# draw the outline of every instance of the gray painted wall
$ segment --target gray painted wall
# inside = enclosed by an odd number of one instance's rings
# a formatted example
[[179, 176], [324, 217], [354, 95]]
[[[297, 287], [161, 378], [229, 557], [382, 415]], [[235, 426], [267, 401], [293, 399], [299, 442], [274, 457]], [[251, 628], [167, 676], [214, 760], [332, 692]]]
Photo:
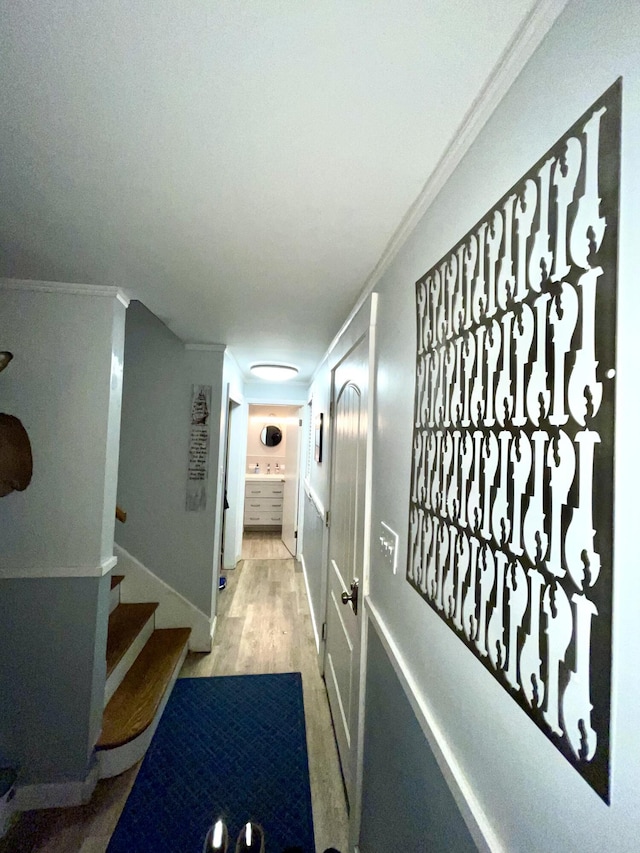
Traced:
[[[311, 436], [307, 446], [307, 456], [305, 470], [300, 474], [304, 483], [302, 491], [310, 487], [324, 510], [329, 509], [330, 491], [330, 473], [331, 457], [329, 411], [331, 376], [329, 362], [325, 361], [319, 368], [310, 389], [308, 398], [311, 402], [309, 415]], [[317, 635], [321, 635], [322, 624], [325, 620], [326, 600], [326, 558], [328, 542], [328, 530], [308, 496], [303, 496], [303, 517], [302, 556], [304, 560], [313, 616]], [[324, 437], [322, 463], [317, 463], [314, 458], [315, 425], [317, 416], [324, 413]], [[319, 650], [323, 655], [323, 645]]]
[[[547, 853], [551, 851], [635, 851], [639, 832], [640, 750], [636, 726], [640, 715], [640, 685], [638, 678], [640, 575], [637, 570], [637, 484], [640, 479], [640, 459], [637, 452], [637, 424], [640, 419], [640, 397], [637, 392], [637, 328], [640, 315], [638, 209], [640, 187], [640, 5], [636, 0], [623, 0], [614, 5], [588, 0], [570, 2], [375, 289], [379, 292], [373, 462], [373, 488], [370, 596], [397, 648], [408, 679], [441, 736], [445, 753], [451, 756], [463, 785], [471, 789], [497, 849], [517, 853]], [[614, 568], [612, 731], [612, 802], [607, 806], [405, 580], [415, 366], [415, 282], [467, 232], [621, 74], [623, 78], [621, 193], [619, 243], [617, 403]], [[403, 849], [422, 850], [417, 833], [418, 804], [427, 784], [440, 788], [421, 728], [406, 718], [399, 680], [392, 678], [372, 628], [367, 688], [362, 829], [363, 851], [386, 849], [382, 815], [413, 834]], [[398, 573], [393, 576], [373, 547], [381, 520], [400, 534]], [[385, 762], [392, 763], [389, 746], [395, 740], [400, 756], [420, 756], [419, 761], [406, 763], [400, 784], [384, 784]], [[328, 456], [327, 465], [312, 467], [311, 482], [320, 499], [328, 504]], [[316, 376], [312, 392], [320, 399], [328, 395], [329, 377], [324, 366]], [[461, 850], [453, 837], [441, 849]], [[305, 543], [305, 558], [314, 563]]]
[[324, 572], [323, 551], [323, 546], [325, 531], [325, 524], [311, 498], [305, 494], [303, 501], [303, 526], [304, 534], [302, 558], [303, 556], [313, 616], [319, 636], [321, 632], [321, 626], [324, 621], [324, 613], [322, 609], [323, 577]]
[[363, 823], [360, 844], [361, 853], [375, 853], [382, 850], [424, 851], [432, 853], [465, 853], [477, 850], [433, 754], [426, 741], [384, 649], [376, 634], [372, 631], [369, 638], [367, 660], [367, 694], [365, 724], [363, 809], [366, 819]]
[[[637, 453], [638, 394], [637, 389], [637, 328], [640, 304], [636, 273], [640, 265], [637, 212], [640, 189], [640, 5], [636, 0], [611, 4], [584, 0], [569, 4], [379, 284], [377, 403], [374, 429], [373, 536], [381, 520], [400, 534], [399, 572], [394, 576], [382, 565], [373, 547], [370, 595], [404, 660], [419, 694], [479, 803], [499, 847], [509, 851], [629, 851], [638, 849], [640, 761], [637, 721], [640, 717], [640, 686], [636, 675], [640, 633], [637, 604], [640, 599], [640, 575], [637, 570], [637, 484], [640, 478], [640, 460]], [[616, 522], [614, 554], [612, 802], [609, 808], [592, 790], [466, 648], [405, 581], [415, 361], [415, 281], [437, 262], [618, 77], [623, 74], [622, 180], [620, 234], [616, 457]], [[400, 815], [411, 814], [405, 799], [365, 776], [364, 826], [376, 822], [378, 810], [389, 810], [388, 796]], [[383, 753], [385, 733], [374, 727], [367, 735], [368, 762]], [[414, 730], [406, 735], [412, 749], [424, 749], [422, 734]], [[370, 677], [374, 697], [382, 691], [374, 669]]]
[[20, 418], [29, 435], [33, 454], [33, 477], [27, 490], [13, 493], [0, 500], [0, 527], [3, 531], [0, 555], [0, 576], [44, 575], [69, 569], [71, 574], [93, 573], [112, 556], [117, 455], [119, 436], [121, 385], [125, 307], [116, 297], [116, 290], [74, 293], [73, 286], [46, 283], [40, 291], [37, 282], [23, 282], [4, 290], [1, 280], [0, 334], [3, 347], [15, 355], [0, 384], [0, 410]]
[[119, 430], [125, 308], [114, 288], [94, 290], [73, 285], [32, 282], [5, 283], [0, 321], [3, 343], [15, 356], [0, 385], [0, 409], [20, 417], [29, 433], [34, 457], [34, 476], [27, 490], [1, 498], [0, 619], [0, 753], [19, 768], [19, 782], [24, 785], [85, 781], [101, 726], [104, 695], [109, 594], [109, 575], [101, 574], [113, 555], [113, 535]]
[[[215, 551], [216, 505], [218, 494], [218, 461], [220, 434], [220, 408], [222, 401], [223, 352], [190, 350], [156, 317], [139, 302], [132, 302], [127, 313], [118, 494], [118, 502], [128, 513], [127, 521], [116, 528], [116, 542], [208, 616], [214, 613], [219, 552]], [[192, 384], [212, 385], [212, 413], [210, 419], [209, 475], [206, 512], [186, 512], [185, 505], [191, 395]]]
[[106, 575], [100, 578], [37, 578], [0, 580], [0, 749], [4, 757], [19, 768], [19, 784], [46, 783], [84, 780], [91, 765], [93, 747], [99, 735], [102, 717], [106, 662], [106, 635], [108, 616], [110, 577]]

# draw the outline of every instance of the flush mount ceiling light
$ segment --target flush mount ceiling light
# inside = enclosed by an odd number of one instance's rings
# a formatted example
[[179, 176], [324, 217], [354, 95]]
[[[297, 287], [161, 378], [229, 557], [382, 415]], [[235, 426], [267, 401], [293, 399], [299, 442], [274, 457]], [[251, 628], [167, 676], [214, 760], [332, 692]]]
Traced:
[[250, 367], [251, 373], [262, 379], [273, 381], [283, 381], [291, 379], [298, 373], [298, 368], [294, 366], [290, 365], [270, 363], [257, 363]]

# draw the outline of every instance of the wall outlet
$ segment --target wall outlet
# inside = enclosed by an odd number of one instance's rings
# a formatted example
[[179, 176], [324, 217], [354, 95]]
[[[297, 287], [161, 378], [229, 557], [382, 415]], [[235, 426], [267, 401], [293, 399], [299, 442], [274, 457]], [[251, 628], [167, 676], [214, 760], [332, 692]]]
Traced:
[[396, 574], [397, 568], [398, 538], [398, 534], [393, 531], [390, 527], [383, 522], [380, 522], [378, 545], [379, 551], [386, 565], [389, 567], [393, 574]]

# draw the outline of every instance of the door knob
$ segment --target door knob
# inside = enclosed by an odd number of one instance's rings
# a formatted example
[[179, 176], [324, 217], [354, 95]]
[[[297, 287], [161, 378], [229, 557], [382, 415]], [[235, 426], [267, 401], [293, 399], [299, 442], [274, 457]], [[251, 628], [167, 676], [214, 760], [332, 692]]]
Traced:
[[357, 615], [358, 609], [358, 601], [359, 583], [358, 579], [354, 579], [350, 585], [351, 591], [350, 596], [346, 591], [342, 592], [341, 599], [344, 605], [351, 602], [354, 614]]

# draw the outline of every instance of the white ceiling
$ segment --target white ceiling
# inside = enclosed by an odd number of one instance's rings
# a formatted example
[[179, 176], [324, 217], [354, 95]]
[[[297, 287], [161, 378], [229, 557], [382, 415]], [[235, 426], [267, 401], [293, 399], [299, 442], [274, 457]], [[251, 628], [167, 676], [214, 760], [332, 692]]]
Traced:
[[273, 359], [298, 364], [307, 379], [359, 296], [366, 281], [512, 36], [536, 0], [249, 0], [0, 0], [0, 276], [116, 285], [143, 302], [186, 342], [228, 343], [243, 370], [252, 361]]

